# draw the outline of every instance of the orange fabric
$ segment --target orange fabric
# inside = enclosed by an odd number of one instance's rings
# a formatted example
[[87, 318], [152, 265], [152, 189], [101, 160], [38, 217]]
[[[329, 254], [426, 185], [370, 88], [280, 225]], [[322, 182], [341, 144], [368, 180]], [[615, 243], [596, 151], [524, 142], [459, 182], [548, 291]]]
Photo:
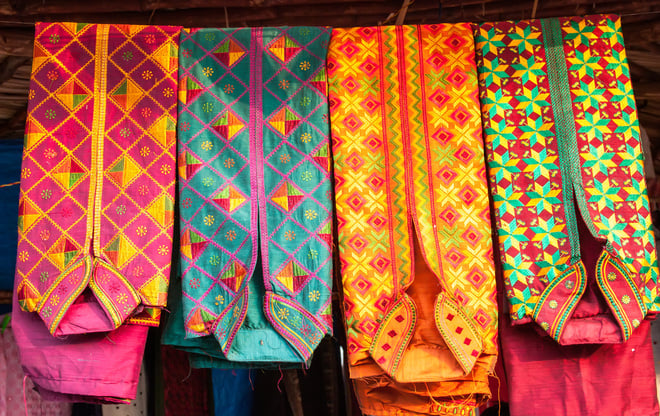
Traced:
[[368, 414], [445, 414], [448, 402], [453, 413], [469, 412], [489, 395], [487, 376], [495, 364], [497, 316], [490, 222], [473, 40], [469, 24], [334, 29], [328, 55], [330, 111], [334, 154], [336, 206], [350, 373], [355, 382], [363, 411]]

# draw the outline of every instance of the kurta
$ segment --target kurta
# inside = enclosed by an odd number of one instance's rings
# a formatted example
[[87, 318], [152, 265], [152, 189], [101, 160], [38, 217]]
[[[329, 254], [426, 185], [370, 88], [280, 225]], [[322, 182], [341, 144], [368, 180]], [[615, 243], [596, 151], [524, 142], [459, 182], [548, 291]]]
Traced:
[[161, 308], [165, 306], [171, 256], [175, 183], [175, 149], [177, 44], [179, 31], [178, 27], [82, 24], [74, 23], [37, 23], [24, 148], [18, 227], [19, 235], [16, 273], [18, 297], [22, 310], [38, 313], [52, 334], [61, 335], [113, 330], [124, 322], [157, 326]]
[[179, 119], [179, 199], [181, 210], [181, 267], [183, 283], [183, 311], [187, 338], [211, 336], [224, 357], [230, 361], [262, 363], [307, 361], [324, 335], [331, 332], [330, 296], [332, 279], [331, 230], [332, 211], [325, 66], [329, 29], [313, 27], [242, 29], [195, 29], [182, 32], [180, 48]]
[[[583, 17], [480, 24], [475, 29], [488, 164], [506, 289], [511, 306], [511, 317], [514, 325], [534, 321], [560, 344], [613, 343], [626, 341], [649, 313], [660, 309], [657, 285], [658, 270], [644, 174], [639, 128], [619, 19], [616, 15]], [[591, 242], [597, 244], [595, 250], [584, 250], [584, 245]]]
[[420, 26], [374, 27], [333, 30], [328, 60], [338, 234], [350, 370], [363, 413], [372, 415], [470, 413], [475, 406], [490, 395], [487, 378], [495, 363], [496, 351], [497, 311], [494, 299], [495, 287], [488, 201], [479, 110], [477, 78], [471, 29], [468, 24]]

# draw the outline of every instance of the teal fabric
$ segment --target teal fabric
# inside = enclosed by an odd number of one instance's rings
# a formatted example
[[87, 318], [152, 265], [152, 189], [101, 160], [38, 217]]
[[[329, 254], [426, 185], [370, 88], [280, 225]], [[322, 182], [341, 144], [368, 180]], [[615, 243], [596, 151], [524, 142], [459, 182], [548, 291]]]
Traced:
[[180, 38], [179, 109], [178, 130], [182, 297], [182, 326], [188, 347], [204, 345], [204, 352], [215, 337], [215, 351], [211, 358], [260, 365], [307, 362], [325, 334], [331, 332], [331, 288], [332, 280], [331, 229], [332, 207], [328, 114], [325, 62], [330, 29], [317, 27], [283, 27], [279, 28], [208, 29], [183, 30]]

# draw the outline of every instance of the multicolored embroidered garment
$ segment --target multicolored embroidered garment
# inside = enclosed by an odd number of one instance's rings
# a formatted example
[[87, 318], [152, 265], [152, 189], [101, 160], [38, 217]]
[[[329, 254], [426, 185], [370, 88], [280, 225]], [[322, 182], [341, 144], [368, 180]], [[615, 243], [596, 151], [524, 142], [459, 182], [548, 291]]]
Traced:
[[[646, 189], [637, 117], [619, 19], [614, 16], [581, 17], [513, 22], [485, 23], [475, 29], [489, 172], [496, 213], [506, 288], [514, 325], [534, 320], [560, 344], [624, 342], [649, 312], [660, 311], [657, 286], [658, 270]], [[595, 252], [584, 250], [584, 244], [591, 240], [599, 242]]]
[[325, 333], [331, 333], [331, 217], [332, 211], [326, 89], [325, 58], [330, 32], [327, 28], [308, 27], [242, 29], [198, 29], [182, 32], [180, 48], [179, 113], [179, 186], [181, 210], [181, 247], [184, 318], [187, 338], [214, 335], [224, 356], [233, 361], [273, 363], [307, 361]]
[[177, 40], [180, 29], [175, 27], [85, 24], [72, 23], [37, 23], [36, 29], [33, 64], [24, 150], [19, 213], [19, 236], [17, 261], [18, 297], [22, 310], [38, 313], [52, 334], [59, 335], [112, 330], [125, 322], [150, 325], [158, 325], [161, 308], [165, 306], [171, 256], [175, 174], [176, 70], [178, 66]]
[[497, 317], [488, 199], [483, 156], [476, 70], [471, 27], [467, 24], [421, 26], [375, 27], [334, 30], [328, 56], [329, 90], [336, 182], [336, 203], [350, 367], [363, 412], [370, 415], [470, 413], [476, 404], [489, 396], [487, 376], [495, 364]]

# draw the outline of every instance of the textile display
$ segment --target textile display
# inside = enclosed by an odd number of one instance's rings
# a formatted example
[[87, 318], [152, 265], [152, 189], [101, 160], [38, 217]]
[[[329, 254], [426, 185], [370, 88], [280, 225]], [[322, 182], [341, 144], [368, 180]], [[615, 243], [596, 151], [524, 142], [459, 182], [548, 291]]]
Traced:
[[319, 27], [240, 29], [196, 29], [182, 31], [180, 43], [178, 150], [179, 196], [181, 219], [181, 267], [183, 286], [183, 313], [186, 339], [212, 337], [217, 350], [229, 361], [248, 363], [298, 363], [307, 361], [324, 335], [332, 331], [330, 300], [332, 279], [331, 232], [332, 209], [326, 90], [325, 59], [330, 30]]
[[54, 336], [114, 330], [124, 323], [159, 325], [160, 308], [165, 307], [171, 257], [175, 183], [175, 151], [176, 97], [178, 58], [177, 48], [179, 28], [161, 26], [106, 25], [70, 23], [37, 23], [22, 169], [18, 224], [19, 234], [16, 275], [21, 310], [37, 313]]
[[[487, 159], [506, 289], [513, 325], [534, 321], [561, 345], [626, 342], [648, 314], [660, 311], [657, 283], [658, 272], [654, 239], [645, 182], [638, 122], [619, 18], [607, 15], [512, 22], [483, 23], [475, 27]], [[595, 251], [580, 250], [588, 243], [597, 244]]]
[[363, 413], [371, 415], [444, 414], [469, 414], [490, 396], [487, 379], [495, 364], [497, 320], [488, 199], [483, 153], [473, 38], [469, 24], [421, 26], [371, 27], [333, 30], [328, 56], [329, 93], [333, 146], [338, 235], [350, 371]]
[[[27, 379], [25, 385], [25, 397], [23, 386], [24, 374], [20, 364], [19, 353], [13, 333], [11, 324], [5, 328], [0, 328], [0, 416], [23, 416], [27, 413], [32, 416], [62, 416], [71, 414], [71, 403], [44, 401], [33, 388], [32, 380]], [[12, 315], [1, 315], [0, 322], [6, 318]]]
[[253, 415], [253, 409], [255, 392], [252, 387], [250, 370], [246, 369], [212, 369], [211, 373], [213, 393], [213, 397], [216, 416], [220, 416], [225, 414], [236, 416], [249, 416]]

